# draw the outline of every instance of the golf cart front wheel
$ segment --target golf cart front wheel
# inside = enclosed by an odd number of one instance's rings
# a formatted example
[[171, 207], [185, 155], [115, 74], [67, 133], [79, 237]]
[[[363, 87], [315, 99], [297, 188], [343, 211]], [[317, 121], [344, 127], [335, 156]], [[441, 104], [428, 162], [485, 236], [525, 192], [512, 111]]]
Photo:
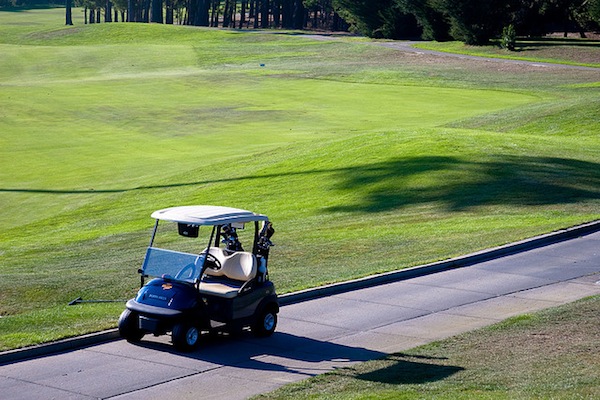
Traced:
[[200, 340], [200, 331], [197, 326], [186, 324], [180, 323], [173, 326], [172, 337], [172, 341], [175, 348], [179, 350], [188, 352], [193, 350], [198, 347]]
[[273, 334], [276, 328], [277, 322], [277, 313], [272, 310], [271, 308], [267, 308], [259, 314], [255, 322], [251, 328], [253, 334], [258, 337], [267, 337]]
[[120, 316], [118, 322], [118, 329], [121, 337], [125, 339], [129, 342], [135, 343], [140, 341], [144, 335], [144, 331], [139, 328], [139, 318], [138, 314], [128, 309], [125, 309]]

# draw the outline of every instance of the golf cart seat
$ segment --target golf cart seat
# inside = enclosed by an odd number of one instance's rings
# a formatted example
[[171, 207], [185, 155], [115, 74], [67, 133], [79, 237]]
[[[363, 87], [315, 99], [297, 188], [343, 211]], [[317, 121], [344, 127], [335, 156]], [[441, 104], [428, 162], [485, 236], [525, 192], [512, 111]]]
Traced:
[[249, 252], [236, 252], [230, 255], [226, 255], [221, 248], [211, 247], [208, 251], [218, 259], [221, 264], [221, 268], [217, 270], [207, 268], [199, 286], [199, 292], [202, 294], [213, 295], [226, 298], [234, 298], [240, 293], [242, 288], [250, 281], [256, 277], [257, 271], [257, 263], [255, 255]]

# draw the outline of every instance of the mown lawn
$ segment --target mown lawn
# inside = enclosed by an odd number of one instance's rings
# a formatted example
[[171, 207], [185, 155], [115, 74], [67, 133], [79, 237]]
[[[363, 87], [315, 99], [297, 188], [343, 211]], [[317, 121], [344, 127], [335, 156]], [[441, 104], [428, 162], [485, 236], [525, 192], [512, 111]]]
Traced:
[[66, 306], [73, 298], [122, 300], [133, 296], [139, 283], [137, 273], [152, 226], [151, 211], [180, 204], [215, 204], [246, 208], [270, 215], [276, 228], [270, 274], [281, 293], [439, 260], [597, 219], [600, 201], [599, 101], [597, 94], [600, 72], [504, 65], [404, 53], [351, 39], [322, 41], [295, 35], [125, 23], [63, 26], [61, 9], [0, 13], [0, 225], [0, 350], [114, 326], [123, 303]]

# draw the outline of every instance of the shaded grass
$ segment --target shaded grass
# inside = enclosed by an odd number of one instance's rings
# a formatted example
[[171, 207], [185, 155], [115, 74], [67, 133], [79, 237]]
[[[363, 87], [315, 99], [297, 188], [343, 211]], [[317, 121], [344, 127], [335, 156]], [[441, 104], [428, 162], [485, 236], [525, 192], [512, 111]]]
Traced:
[[[136, 273], [153, 224], [148, 215], [157, 208], [183, 204], [220, 204], [256, 210], [271, 216], [277, 229], [270, 273], [280, 293], [448, 258], [598, 218], [600, 172], [595, 88], [586, 86], [598, 79], [593, 72], [492, 70], [489, 64], [450, 60], [446, 63], [371, 46], [355, 39], [321, 43], [305, 37], [138, 24], [100, 24], [92, 26], [56, 27], [42, 12], [11, 17], [12, 24], [0, 26], [0, 88], [0, 224], [0, 313], [6, 332], [20, 332], [19, 345], [43, 340], [36, 331], [55, 328], [57, 338], [65, 335], [72, 320], [56, 317], [73, 298], [122, 299], [132, 297], [140, 280]], [[88, 305], [84, 330], [103, 329], [109, 319], [116, 321], [119, 308]], [[15, 340], [0, 337], [0, 348], [15, 346]]]
[[303, 399], [507, 399], [551, 398], [555, 399], [594, 398], [600, 395], [600, 367], [598, 359], [593, 355], [598, 352], [597, 327], [600, 320], [597, 310], [600, 303], [600, 297], [596, 296], [571, 304], [533, 314], [529, 314], [509, 319], [499, 324], [372, 361], [341, 369], [297, 383], [285, 386], [271, 393], [255, 397], [262, 399], [296, 398]]

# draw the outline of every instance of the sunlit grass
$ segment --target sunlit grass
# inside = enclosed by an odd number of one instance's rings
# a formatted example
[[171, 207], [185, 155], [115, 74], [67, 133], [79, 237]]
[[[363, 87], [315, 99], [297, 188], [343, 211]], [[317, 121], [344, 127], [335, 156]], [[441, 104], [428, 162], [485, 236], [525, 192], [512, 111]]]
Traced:
[[[57, 9], [17, 13], [0, 13], [0, 43], [0, 172], [0, 314], [5, 327], [18, 320], [19, 341], [0, 338], [4, 348], [43, 340], [36, 330], [53, 319], [38, 317], [46, 312], [59, 312], [72, 299], [123, 299], [133, 296], [140, 280], [137, 273], [152, 226], [150, 213], [159, 208], [184, 204], [217, 204], [251, 209], [271, 216], [276, 230], [270, 274], [280, 293], [444, 259], [599, 218], [600, 160], [594, 72], [492, 71], [488, 65], [454, 60], [443, 63], [349, 39], [322, 42], [296, 35], [227, 31], [152, 24], [108, 24], [63, 26]], [[84, 330], [105, 328], [111, 316], [116, 321], [119, 308], [85, 304]], [[55, 339], [69, 334], [69, 319], [56, 318]]]

